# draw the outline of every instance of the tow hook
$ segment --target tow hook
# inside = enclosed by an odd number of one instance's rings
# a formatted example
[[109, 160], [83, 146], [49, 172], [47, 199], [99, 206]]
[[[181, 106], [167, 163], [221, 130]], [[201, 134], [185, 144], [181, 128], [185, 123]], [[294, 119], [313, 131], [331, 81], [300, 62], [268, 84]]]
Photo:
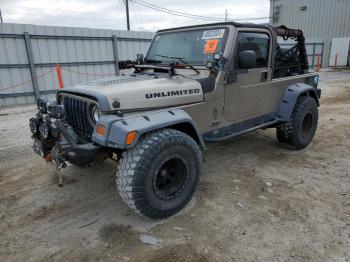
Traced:
[[63, 177], [61, 171], [62, 168], [66, 168], [67, 166], [67, 165], [63, 157], [61, 156], [59, 151], [55, 145], [52, 150], [52, 156], [56, 164], [56, 170], [55, 172], [58, 178], [58, 186], [61, 187], [63, 186]]
[[63, 187], [63, 177], [61, 172], [60, 172], [62, 168], [65, 168], [67, 166], [65, 162], [61, 162], [57, 164], [56, 168], [56, 172], [55, 172], [58, 177], [58, 185], [59, 187]]

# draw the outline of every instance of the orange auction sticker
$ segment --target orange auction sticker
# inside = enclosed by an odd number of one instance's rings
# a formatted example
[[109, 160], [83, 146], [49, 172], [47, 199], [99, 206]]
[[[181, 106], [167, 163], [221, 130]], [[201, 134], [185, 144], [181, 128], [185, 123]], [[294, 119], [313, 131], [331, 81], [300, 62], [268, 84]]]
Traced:
[[215, 53], [216, 50], [218, 46], [219, 40], [220, 39], [210, 39], [206, 41], [204, 48], [204, 53], [207, 54], [211, 54]]

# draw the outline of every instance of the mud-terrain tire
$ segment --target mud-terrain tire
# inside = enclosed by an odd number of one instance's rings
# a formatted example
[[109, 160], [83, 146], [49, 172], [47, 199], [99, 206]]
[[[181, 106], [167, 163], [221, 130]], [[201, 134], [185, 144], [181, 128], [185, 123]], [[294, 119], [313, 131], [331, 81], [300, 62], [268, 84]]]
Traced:
[[198, 183], [199, 178], [202, 171], [202, 159], [201, 152], [197, 144], [191, 137], [184, 133], [173, 129], [163, 129], [147, 134], [133, 147], [123, 152], [122, 157], [119, 163], [116, 179], [119, 192], [122, 198], [127, 204], [131, 208], [144, 217], [152, 219], [160, 219], [168, 217], [180, 211], [191, 199]]
[[290, 121], [280, 124], [276, 128], [276, 132], [278, 141], [286, 146], [291, 149], [296, 150], [300, 150], [305, 148], [309, 145], [313, 138], [317, 128], [318, 118], [318, 109], [317, 104], [314, 98], [307, 96], [300, 96], [297, 101], [294, 108]]

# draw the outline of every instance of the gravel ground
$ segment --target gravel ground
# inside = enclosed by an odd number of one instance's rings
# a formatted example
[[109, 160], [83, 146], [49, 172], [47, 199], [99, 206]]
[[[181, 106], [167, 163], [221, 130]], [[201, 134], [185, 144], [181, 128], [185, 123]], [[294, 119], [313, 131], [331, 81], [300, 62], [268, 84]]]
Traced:
[[[58, 180], [53, 168], [32, 152], [28, 120], [36, 110], [33, 106], [0, 109], [0, 232], [0, 261], [200, 261], [350, 261], [350, 72], [329, 72], [321, 75], [321, 86], [324, 95], [321, 101], [319, 125], [314, 141], [306, 150], [295, 152], [284, 149], [277, 144], [274, 129], [251, 133], [222, 143], [210, 144], [205, 154], [204, 173], [194, 199], [184, 211], [168, 220], [157, 222], [144, 220], [129, 210], [118, 195], [114, 179], [117, 164], [109, 160], [103, 165], [83, 169], [71, 166], [63, 171], [64, 185], [61, 189], [57, 185]], [[158, 238], [161, 242], [153, 246], [140, 243], [141, 233]]]

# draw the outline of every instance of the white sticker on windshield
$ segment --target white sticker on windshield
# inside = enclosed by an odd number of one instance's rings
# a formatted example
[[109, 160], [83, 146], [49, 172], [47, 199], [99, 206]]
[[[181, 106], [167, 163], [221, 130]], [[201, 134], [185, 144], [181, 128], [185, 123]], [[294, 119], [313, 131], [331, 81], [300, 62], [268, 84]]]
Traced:
[[203, 32], [202, 40], [203, 39], [207, 39], [222, 38], [224, 34], [225, 30], [226, 29], [217, 29], [213, 30], [208, 30]]

